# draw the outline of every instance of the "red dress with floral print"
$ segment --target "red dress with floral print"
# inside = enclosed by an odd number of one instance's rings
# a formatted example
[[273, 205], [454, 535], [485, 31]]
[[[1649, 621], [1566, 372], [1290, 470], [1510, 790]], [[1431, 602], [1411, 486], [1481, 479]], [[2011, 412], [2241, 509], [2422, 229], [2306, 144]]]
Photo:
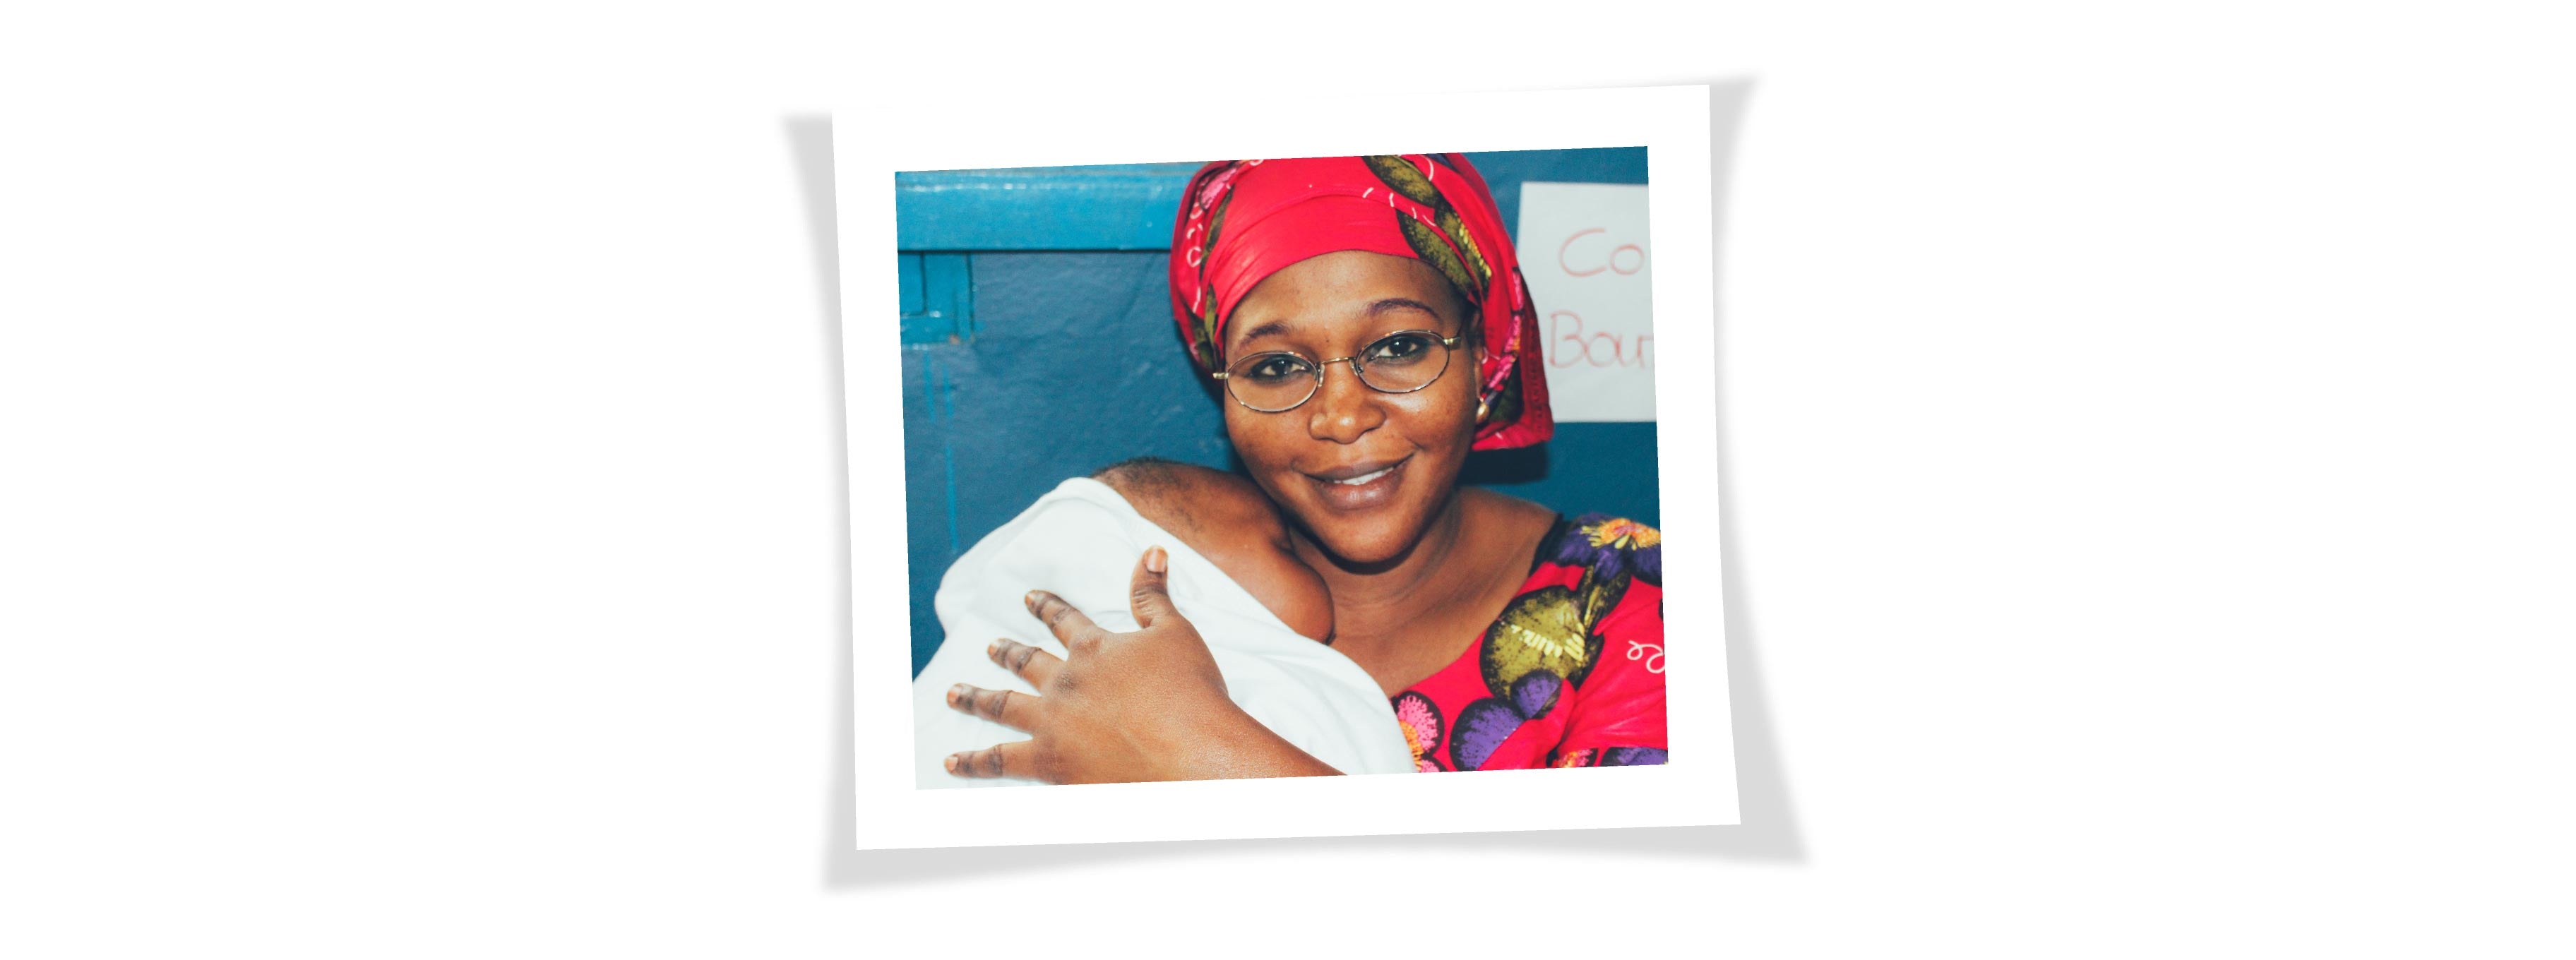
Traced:
[[1392, 698], [1420, 771], [1444, 771], [1662, 764], [1668, 759], [1664, 701], [1660, 534], [1656, 529], [1621, 518], [1590, 514], [1557, 522], [1536, 552], [1530, 574], [1501, 615], [1457, 660]]

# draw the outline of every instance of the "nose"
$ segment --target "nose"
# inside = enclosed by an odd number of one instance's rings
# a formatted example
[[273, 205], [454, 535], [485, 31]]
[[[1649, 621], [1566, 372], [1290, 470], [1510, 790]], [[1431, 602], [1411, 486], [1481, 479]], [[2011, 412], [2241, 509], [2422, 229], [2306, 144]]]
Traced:
[[1342, 361], [1325, 365], [1323, 383], [1310, 403], [1309, 433], [1315, 438], [1342, 444], [1353, 443], [1385, 422], [1387, 416], [1378, 401], [1379, 393], [1360, 381], [1352, 362]]

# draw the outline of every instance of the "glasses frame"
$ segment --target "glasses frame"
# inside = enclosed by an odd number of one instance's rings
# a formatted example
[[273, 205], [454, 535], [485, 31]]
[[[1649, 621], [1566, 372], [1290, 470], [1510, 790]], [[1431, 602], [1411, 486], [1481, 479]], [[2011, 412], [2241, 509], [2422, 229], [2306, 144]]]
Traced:
[[1420, 385], [1406, 390], [1388, 390], [1370, 382], [1364, 372], [1362, 358], [1367, 350], [1392, 339], [1410, 334], [1430, 337], [1453, 354], [1466, 335], [1443, 336], [1432, 330], [1409, 329], [1392, 332], [1369, 342], [1363, 349], [1363, 354], [1311, 362], [1313, 366], [1312, 386], [1306, 395], [1293, 404], [1276, 409], [1265, 409], [1253, 406], [1231, 390], [1230, 378], [1231, 367], [1246, 360], [1273, 355], [1285, 355], [1307, 360], [1302, 354], [1287, 350], [1270, 350], [1257, 352], [1238, 359], [1224, 369], [1211, 372], [1210, 377], [1220, 382], [1227, 396], [1245, 409], [1263, 413], [1285, 413], [1300, 407], [1322, 391], [1325, 371], [1333, 365], [1347, 362], [1360, 383], [1378, 392], [1398, 395], [1421, 391], [1444, 377], [1453, 357], [1444, 354], [1442, 371]]

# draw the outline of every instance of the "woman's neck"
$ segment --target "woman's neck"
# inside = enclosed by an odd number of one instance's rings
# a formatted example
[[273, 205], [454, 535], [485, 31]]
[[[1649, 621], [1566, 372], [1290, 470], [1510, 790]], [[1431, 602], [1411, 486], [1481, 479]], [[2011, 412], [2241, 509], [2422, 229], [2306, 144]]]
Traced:
[[1546, 508], [1468, 487], [1454, 491], [1410, 551], [1375, 566], [1348, 564], [1331, 555], [1301, 529], [1292, 532], [1296, 554], [1322, 577], [1330, 591], [1336, 630], [1335, 648], [1368, 671], [1390, 697], [1454, 662], [1488, 627], [1524, 581], [1528, 559], [1554, 517]]
[[1347, 586], [1356, 594], [1366, 594], [1420, 581], [1441, 566], [1441, 559], [1455, 547], [1461, 528], [1459, 498], [1454, 491], [1435, 510], [1422, 535], [1406, 550], [1388, 559], [1371, 562], [1352, 561], [1324, 546], [1303, 524], [1290, 523], [1293, 548], [1298, 557], [1317, 570], [1337, 593]]

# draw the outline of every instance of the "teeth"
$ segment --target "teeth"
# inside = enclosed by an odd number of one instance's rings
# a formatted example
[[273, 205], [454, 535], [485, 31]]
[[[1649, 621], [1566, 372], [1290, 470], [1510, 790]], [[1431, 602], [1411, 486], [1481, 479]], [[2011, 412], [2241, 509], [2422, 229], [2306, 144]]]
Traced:
[[1360, 485], [1371, 481], [1392, 471], [1395, 467], [1391, 466], [1366, 474], [1348, 479], [1332, 481], [1339, 484], [1348, 485]]

